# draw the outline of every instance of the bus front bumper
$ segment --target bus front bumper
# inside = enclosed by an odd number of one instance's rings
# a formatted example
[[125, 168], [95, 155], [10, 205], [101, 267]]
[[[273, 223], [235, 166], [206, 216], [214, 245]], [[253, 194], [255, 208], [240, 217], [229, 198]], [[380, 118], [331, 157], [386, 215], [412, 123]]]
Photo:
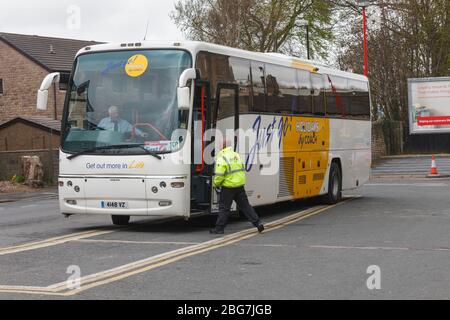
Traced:
[[175, 216], [190, 217], [190, 188], [187, 177], [176, 177], [107, 177], [59, 177], [59, 200], [61, 213], [68, 215], [76, 214], [101, 215], [153, 216]]

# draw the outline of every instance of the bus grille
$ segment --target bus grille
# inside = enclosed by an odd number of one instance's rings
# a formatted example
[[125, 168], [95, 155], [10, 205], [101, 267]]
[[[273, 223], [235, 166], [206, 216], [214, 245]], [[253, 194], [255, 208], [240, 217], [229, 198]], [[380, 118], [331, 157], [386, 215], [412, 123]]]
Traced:
[[306, 175], [302, 175], [298, 177], [298, 184], [301, 185], [306, 185], [306, 181], [307, 181]]
[[322, 173], [318, 174], [314, 174], [313, 179], [313, 181], [320, 181], [324, 180], [324, 174]]
[[287, 157], [285, 158], [280, 158], [279, 185], [278, 198], [286, 197], [294, 195], [293, 194], [294, 180], [294, 173], [295, 157]]

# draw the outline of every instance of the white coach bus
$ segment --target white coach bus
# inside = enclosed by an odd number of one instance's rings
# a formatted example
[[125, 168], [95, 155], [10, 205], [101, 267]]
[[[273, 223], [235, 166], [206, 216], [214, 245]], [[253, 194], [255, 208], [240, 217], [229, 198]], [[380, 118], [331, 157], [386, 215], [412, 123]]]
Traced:
[[[206, 43], [182, 42], [103, 44], [84, 48], [77, 53], [69, 82], [62, 121], [62, 136], [60, 150], [59, 200], [61, 213], [67, 216], [78, 214], [110, 215], [114, 224], [126, 225], [132, 216], [179, 216], [187, 218], [196, 213], [211, 213], [216, 209], [217, 199], [212, 187], [213, 163], [206, 161], [206, 151], [210, 146], [209, 132], [224, 132], [231, 129], [235, 132], [234, 144], [245, 161], [248, 181], [246, 187], [250, 203], [255, 206], [320, 196], [329, 204], [339, 201], [342, 191], [356, 188], [368, 181], [371, 162], [371, 131], [369, 85], [366, 77], [333, 69], [319, 63], [278, 54], [250, 52]], [[45, 78], [38, 93], [37, 109], [46, 110], [49, 87], [61, 77], [57, 72]], [[267, 155], [276, 169], [267, 175]], [[247, 136], [243, 143], [239, 136], [243, 131]]]

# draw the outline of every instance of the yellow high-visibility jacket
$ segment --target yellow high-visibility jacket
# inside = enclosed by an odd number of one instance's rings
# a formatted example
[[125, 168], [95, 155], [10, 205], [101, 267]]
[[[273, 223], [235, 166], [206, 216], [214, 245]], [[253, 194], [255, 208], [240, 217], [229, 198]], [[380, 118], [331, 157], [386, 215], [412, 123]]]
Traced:
[[245, 185], [246, 183], [245, 167], [238, 153], [234, 152], [232, 148], [228, 147], [219, 152], [216, 158], [215, 170], [215, 174], [213, 182], [214, 187], [237, 188]]

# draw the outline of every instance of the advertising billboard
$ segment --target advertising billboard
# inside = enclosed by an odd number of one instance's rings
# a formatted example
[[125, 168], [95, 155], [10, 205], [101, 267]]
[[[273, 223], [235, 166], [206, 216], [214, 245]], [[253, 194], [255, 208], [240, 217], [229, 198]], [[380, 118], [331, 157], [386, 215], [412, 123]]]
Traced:
[[430, 78], [408, 79], [408, 84], [410, 128], [410, 134], [450, 133], [450, 77], [442, 77], [440, 78]]

